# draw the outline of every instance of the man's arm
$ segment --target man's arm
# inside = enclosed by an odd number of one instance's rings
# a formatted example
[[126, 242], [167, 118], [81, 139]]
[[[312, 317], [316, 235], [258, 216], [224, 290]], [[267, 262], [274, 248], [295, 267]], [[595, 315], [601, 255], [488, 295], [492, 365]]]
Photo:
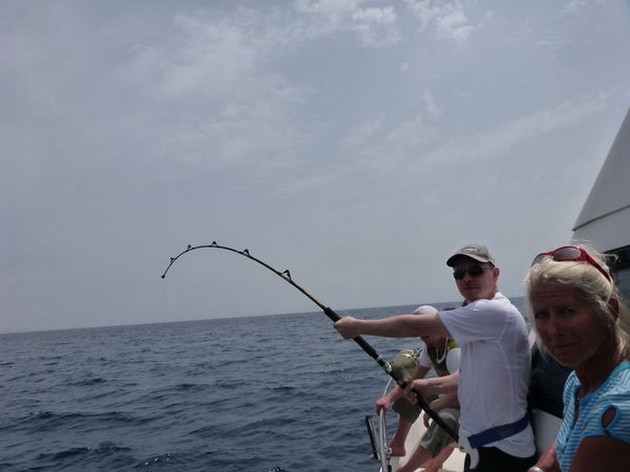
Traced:
[[405, 390], [405, 396], [409, 402], [413, 402], [417, 401], [416, 397], [416, 393], [418, 393], [423, 397], [431, 395], [443, 395], [447, 394], [452, 395], [457, 395], [459, 376], [459, 372], [447, 375], [447, 376], [424, 379], [418, 379], [410, 382]]
[[450, 334], [441, 320], [438, 313], [419, 316], [417, 315], [400, 315], [382, 319], [372, 320], [362, 320], [347, 316], [338, 321], [334, 325], [336, 329], [344, 339], [350, 339], [362, 335], [369, 335], [398, 338], [417, 337], [428, 335], [437, 335], [450, 337]]
[[440, 397], [432, 402], [431, 402], [430, 406], [436, 411], [438, 411], [444, 408], [460, 408], [460, 405], [458, 397], [456, 394], [449, 394]]

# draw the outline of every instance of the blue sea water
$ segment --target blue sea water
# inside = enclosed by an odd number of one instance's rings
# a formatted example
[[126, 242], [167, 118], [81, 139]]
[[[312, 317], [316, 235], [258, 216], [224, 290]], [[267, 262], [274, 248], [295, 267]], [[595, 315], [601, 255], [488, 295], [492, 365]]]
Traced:
[[[342, 341], [321, 311], [312, 313], [0, 335], [0, 471], [212, 471], [285, 472], [378, 470], [378, 464], [368, 458], [371, 448], [363, 417], [374, 412], [374, 401], [381, 395], [389, 377], [353, 341]], [[366, 338], [382, 356], [390, 360], [402, 347], [417, 347], [416, 341]], [[356, 317], [375, 318], [408, 311], [416, 306], [351, 310]]]

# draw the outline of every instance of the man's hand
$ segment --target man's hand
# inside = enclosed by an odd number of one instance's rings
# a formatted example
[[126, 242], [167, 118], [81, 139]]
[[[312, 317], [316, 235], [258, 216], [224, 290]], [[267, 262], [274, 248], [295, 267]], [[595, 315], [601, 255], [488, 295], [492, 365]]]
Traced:
[[417, 395], [423, 395], [422, 389], [425, 383], [425, 379], [417, 379], [408, 383], [404, 391], [404, 396], [407, 401], [413, 404], [416, 404], [418, 400]]
[[351, 339], [356, 337], [360, 335], [359, 328], [360, 321], [350, 316], [346, 316], [335, 322], [334, 327], [344, 339]]
[[393, 403], [390, 397], [388, 396], [384, 396], [376, 401], [376, 409], [377, 413], [380, 413], [381, 409], [387, 411], [391, 409]]

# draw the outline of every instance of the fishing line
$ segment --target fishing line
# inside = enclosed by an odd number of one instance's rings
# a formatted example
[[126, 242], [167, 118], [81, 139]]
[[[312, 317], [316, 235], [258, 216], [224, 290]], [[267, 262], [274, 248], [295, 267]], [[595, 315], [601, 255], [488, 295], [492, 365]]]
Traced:
[[[176, 256], [170, 258], [170, 263], [160, 278], [165, 279], [167, 273], [175, 262], [182, 256], [192, 251], [200, 249], [216, 249], [225, 250], [245, 257], [264, 267], [274, 273], [299, 291], [314, 303], [334, 322], [342, 319], [336, 312], [322, 303], [293, 280], [288, 269], [281, 272], [259, 259], [251, 255], [248, 249], [240, 250], [227, 246], [217, 244], [214, 240], [211, 244], [194, 246], [188, 245], [186, 249]], [[359, 335], [353, 339], [391, 378], [403, 389], [407, 386], [407, 382], [398, 378], [392, 368], [391, 364], [384, 360], [372, 346]], [[418, 404], [454, 441], [458, 442], [458, 435], [426, 402], [419, 394], [416, 395]]]

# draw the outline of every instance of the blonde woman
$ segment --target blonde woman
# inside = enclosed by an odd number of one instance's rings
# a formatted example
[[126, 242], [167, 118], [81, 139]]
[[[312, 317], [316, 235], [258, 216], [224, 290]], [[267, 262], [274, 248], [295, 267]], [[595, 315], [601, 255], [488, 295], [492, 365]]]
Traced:
[[556, 441], [529, 471], [534, 472], [582, 472], [598, 470], [627, 471], [630, 454], [630, 311], [622, 301], [602, 255], [593, 250], [580, 246], [565, 246], [540, 254], [535, 258], [526, 278], [531, 320], [542, 346], [561, 364], [575, 370], [568, 377], [564, 391], [564, 419]]

